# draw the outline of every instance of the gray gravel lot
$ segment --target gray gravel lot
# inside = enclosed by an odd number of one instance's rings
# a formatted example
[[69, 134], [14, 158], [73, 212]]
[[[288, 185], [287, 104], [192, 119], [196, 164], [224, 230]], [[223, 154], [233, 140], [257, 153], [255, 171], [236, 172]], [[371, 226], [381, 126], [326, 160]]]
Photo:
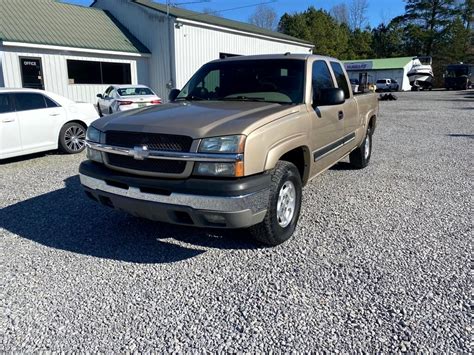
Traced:
[[83, 196], [76, 169], [85, 155], [67, 156], [51, 153], [13, 160], [0, 165], [0, 257], [1, 276], [0, 305], [1, 351], [33, 351], [44, 350], [71, 351], [246, 352], [337, 350], [342, 352], [365, 351], [419, 351], [468, 352], [471, 327], [469, 312], [472, 283], [470, 272], [472, 229], [472, 184], [474, 92], [434, 92], [400, 93], [398, 101], [382, 102], [371, 165], [365, 170], [352, 170], [343, 162], [312, 182], [304, 189], [304, 203], [298, 229], [292, 240], [276, 248], [257, 248], [245, 232], [223, 232], [178, 227], [144, 221], [97, 205]]

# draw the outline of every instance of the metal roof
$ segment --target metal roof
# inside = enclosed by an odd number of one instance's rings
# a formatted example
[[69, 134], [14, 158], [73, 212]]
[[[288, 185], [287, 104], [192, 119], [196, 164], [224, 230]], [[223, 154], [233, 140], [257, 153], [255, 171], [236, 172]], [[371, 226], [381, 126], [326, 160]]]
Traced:
[[0, 0], [0, 41], [72, 47], [78, 48], [136, 53], [151, 53], [148, 49], [114, 18], [108, 13], [100, 9], [86, 7], [62, 3], [54, 0]]
[[372, 62], [371, 70], [390, 69], [396, 69], [403, 68], [409, 63], [413, 60], [413, 57], [395, 57], [397, 58], [374, 59], [349, 60], [343, 61], [344, 64], [354, 64]]
[[[310, 42], [303, 40], [277, 32], [269, 30], [250, 24], [207, 14], [192, 11], [180, 8], [169, 6], [169, 14], [176, 18], [180, 18], [228, 28], [245, 32], [271, 37], [277, 39], [299, 43], [309, 47], [314, 47], [314, 45]], [[130, 0], [134, 3], [165, 14], [167, 13], [167, 6], [164, 4], [154, 2], [150, 0]]]

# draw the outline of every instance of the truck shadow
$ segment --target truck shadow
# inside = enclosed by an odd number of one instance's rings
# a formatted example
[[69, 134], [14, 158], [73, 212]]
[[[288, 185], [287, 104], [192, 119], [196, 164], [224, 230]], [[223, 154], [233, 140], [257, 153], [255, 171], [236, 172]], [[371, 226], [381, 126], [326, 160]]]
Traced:
[[102, 258], [135, 263], [170, 263], [192, 258], [205, 252], [205, 248], [232, 249], [252, 249], [256, 248], [244, 231], [220, 230], [209, 230], [176, 226], [144, 220], [98, 205], [86, 198], [81, 188], [78, 175], [65, 180], [65, 188], [47, 193], [6, 207], [0, 210], [0, 227], [21, 237], [51, 248]]

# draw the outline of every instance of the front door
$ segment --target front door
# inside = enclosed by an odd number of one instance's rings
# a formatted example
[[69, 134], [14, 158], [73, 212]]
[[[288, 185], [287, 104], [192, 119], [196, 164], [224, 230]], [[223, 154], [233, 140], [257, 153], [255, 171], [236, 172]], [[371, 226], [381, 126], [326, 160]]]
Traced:
[[[312, 118], [312, 130], [311, 135], [313, 167], [311, 173], [313, 175], [323, 171], [341, 157], [344, 132], [344, 121], [340, 115], [343, 105], [333, 106], [318, 106], [315, 101], [315, 107], [310, 109], [310, 115]], [[316, 60], [312, 66], [312, 83], [313, 97], [319, 97], [318, 92], [322, 89], [334, 88], [334, 82], [327, 64], [325, 60]]]
[[22, 87], [25, 88], [39, 89], [44, 90], [43, 78], [41, 58], [30, 58], [20, 57], [20, 64], [22, 79]]

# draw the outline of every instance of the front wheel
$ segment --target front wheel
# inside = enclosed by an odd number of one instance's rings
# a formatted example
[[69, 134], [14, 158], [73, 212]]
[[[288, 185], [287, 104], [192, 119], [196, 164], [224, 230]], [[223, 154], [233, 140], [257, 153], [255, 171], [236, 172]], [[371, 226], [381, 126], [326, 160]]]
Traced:
[[268, 203], [267, 212], [263, 221], [259, 224], [251, 227], [250, 230], [256, 240], [266, 245], [273, 246], [279, 245], [289, 239], [292, 235], [294, 231], [299, 217], [302, 198], [302, 184], [300, 174], [294, 164], [284, 161], [279, 161], [272, 172], [270, 190], [270, 195]]
[[69, 154], [73, 154], [82, 152], [85, 148], [85, 144], [86, 128], [79, 123], [71, 122], [64, 125], [61, 130], [59, 136], [59, 149], [63, 152]]
[[350, 164], [354, 167], [360, 169], [365, 168], [369, 164], [371, 156], [372, 150], [372, 132], [370, 128], [369, 128], [363, 141], [361, 145], [353, 151], [349, 155]]

